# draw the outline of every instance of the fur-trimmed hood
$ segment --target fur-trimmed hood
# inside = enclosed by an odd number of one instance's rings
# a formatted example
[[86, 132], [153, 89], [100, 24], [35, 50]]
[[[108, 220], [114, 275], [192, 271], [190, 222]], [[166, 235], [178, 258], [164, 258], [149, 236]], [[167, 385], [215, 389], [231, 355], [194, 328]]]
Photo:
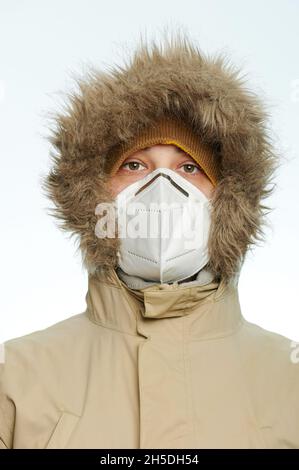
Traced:
[[161, 45], [154, 41], [148, 45], [141, 40], [132, 57], [124, 66], [115, 66], [104, 72], [93, 68], [81, 78], [77, 78], [78, 91], [68, 94], [65, 110], [54, 115], [54, 122], [49, 139], [55, 149], [51, 154], [53, 164], [49, 174], [44, 177], [42, 187], [55, 206], [51, 214], [63, 223], [59, 227], [77, 236], [84, 265], [89, 272], [117, 265], [117, 252], [120, 239], [99, 239], [95, 233], [97, 218], [94, 211], [98, 203], [112, 201], [107, 188], [107, 176], [104, 170], [112, 150], [163, 115], [172, 115], [182, 119], [218, 151], [221, 174], [221, 178], [213, 194], [209, 246], [210, 260], [208, 266], [217, 277], [228, 279], [238, 274], [249, 247], [264, 239], [265, 216], [269, 208], [263, 204], [263, 199], [270, 195], [274, 186], [268, 187], [278, 160], [272, 144], [267, 126], [268, 115], [260, 98], [248, 89], [238, 70], [222, 52], [212, 57], [206, 55], [188, 37], [177, 35]]

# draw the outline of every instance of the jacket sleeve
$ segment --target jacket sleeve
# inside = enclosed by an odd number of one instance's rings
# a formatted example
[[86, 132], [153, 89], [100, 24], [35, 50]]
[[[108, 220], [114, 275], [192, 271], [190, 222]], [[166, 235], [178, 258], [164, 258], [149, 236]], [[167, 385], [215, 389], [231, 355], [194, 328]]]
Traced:
[[0, 364], [0, 449], [9, 449], [13, 447], [13, 438], [15, 418], [15, 407], [13, 401], [7, 396], [5, 392], [4, 379], [4, 364]]

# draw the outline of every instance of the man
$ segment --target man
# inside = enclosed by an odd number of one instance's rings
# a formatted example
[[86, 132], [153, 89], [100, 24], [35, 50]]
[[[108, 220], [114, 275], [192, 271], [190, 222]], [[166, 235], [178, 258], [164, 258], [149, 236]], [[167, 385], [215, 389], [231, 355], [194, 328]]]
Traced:
[[[54, 146], [53, 166], [43, 185], [55, 206], [54, 214], [63, 222], [61, 227], [79, 236], [84, 264], [88, 271], [88, 291], [86, 295], [86, 310], [46, 329], [5, 342], [5, 362], [1, 365], [0, 386], [0, 444], [5, 448], [299, 448], [299, 365], [292, 358], [292, 344], [289, 339], [246, 321], [241, 312], [238, 296], [238, 276], [248, 248], [262, 237], [266, 208], [262, 200], [273, 191], [268, 187], [277, 161], [267, 130], [266, 115], [259, 99], [244, 86], [236, 71], [225, 63], [224, 57], [207, 58], [190, 40], [178, 38], [161, 49], [154, 43], [152, 50], [143, 43], [129, 64], [106, 73], [94, 71], [88, 78], [79, 80], [79, 91], [72, 96], [66, 113], [57, 115], [51, 141]], [[124, 227], [132, 230], [121, 237], [121, 223], [114, 234], [109, 224], [113, 219], [111, 208], [116, 209], [116, 221], [126, 214]], [[149, 221], [157, 236], [134, 237]], [[165, 226], [170, 229], [164, 239]]]

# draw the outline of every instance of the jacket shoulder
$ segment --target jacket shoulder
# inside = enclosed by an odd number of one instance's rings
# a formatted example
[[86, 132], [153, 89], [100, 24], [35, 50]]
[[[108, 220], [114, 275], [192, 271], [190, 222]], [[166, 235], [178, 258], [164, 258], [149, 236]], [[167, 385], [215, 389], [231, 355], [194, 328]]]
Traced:
[[253, 354], [262, 354], [262, 357], [269, 358], [271, 357], [276, 360], [284, 362], [286, 365], [299, 363], [299, 343], [292, 339], [280, 333], [269, 330], [249, 321], [244, 320], [241, 332], [245, 344], [247, 343]]
[[33, 343], [31, 344], [42, 342], [40, 343], [51, 342], [56, 337], [66, 334], [69, 336], [76, 333], [82, 327], [84, 323], [88, 324], [88, 319], [84, 312], [78, 314], [72, 315], [67, 318], [42, 329], [33, 331], [33, 332], [17, 337], [12, 338], [4, 342], [5, 349], [9, 348], [11, 349], [21, 347], [26, 344]]
[[64, 366], [72, 360], [77, 352], [82, 352], [90, 340], [92, 333], [92, 323], [84, 313], [74, 315], [43, 329], [34, 331], [28, 334], [8, 340], [3, 344], [4, 360], [0, 377], [0, 386], [1, 384], [1, 375], [8, 384], [11, 377], [15, 380], [17, 372], [21, 378], [23, 375], [29, 380], [30, 373], [35, 374], [39, 377], [43, 372], [43, 368], [48, 368], [47, 373], [60, 366]]
[[281, 382], [288, 383], [292, 382], [299, 390], [299, 343], [292, 339], [279, 333], [266, 329], [254, 323], [245, 320], [243, 327], [240, 333], [244, 356], [255, 367], [251, 368], [255, 371], [263, 370], [264, 375], [269, 377], [272, 374], [274, 378]]

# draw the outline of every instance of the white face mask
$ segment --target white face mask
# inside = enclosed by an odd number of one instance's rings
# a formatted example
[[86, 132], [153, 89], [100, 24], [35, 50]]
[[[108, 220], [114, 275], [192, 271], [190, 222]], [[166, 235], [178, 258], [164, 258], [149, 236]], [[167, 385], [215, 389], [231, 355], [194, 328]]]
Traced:
[[130, 275], [138, 276], [144, 279], [164, 283], [184, 280], [196, 273], [206, 264], [209, 258], [207, 247], [210, 225], [210, 200], [198, 188], [174, 171], [167, 168], [158, 168], [152, 172], [136, 182], [128, 186], [117, 195], [116, 202], [119, 236], [121, 240], [119, 255], [119, 265], [124, 272]]

